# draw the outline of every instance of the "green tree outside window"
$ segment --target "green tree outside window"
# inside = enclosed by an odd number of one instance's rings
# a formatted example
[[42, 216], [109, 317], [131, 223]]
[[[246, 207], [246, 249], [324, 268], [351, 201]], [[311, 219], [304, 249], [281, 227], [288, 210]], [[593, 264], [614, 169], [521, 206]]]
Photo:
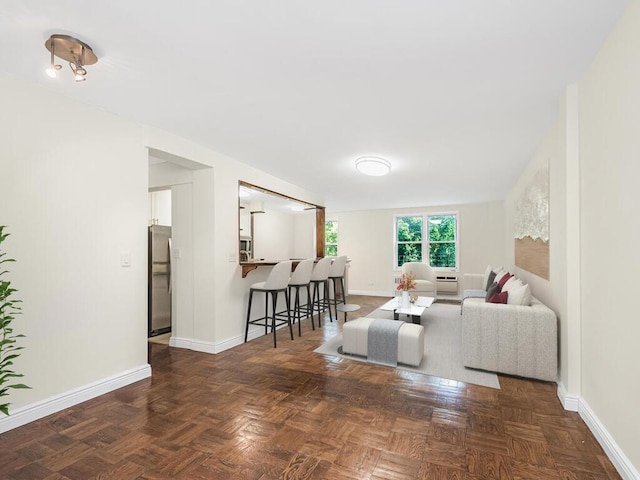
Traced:
[[429, 242], [429, 262], [432, 267], [453, 268], [457, 267], [456, 256], [456, 215], [440, 215], [438, 216], [428, 216]]
[[397, 249], [396, 266], [399, 267], [403, 264], [409, 262], [422, 262], [422, 232], [423, 220], [422, 216], [409, 216], [407, 217], [397, 217], [396, 221]]
[[338, 221], [325, 221], [325, 256], [338, 256]]

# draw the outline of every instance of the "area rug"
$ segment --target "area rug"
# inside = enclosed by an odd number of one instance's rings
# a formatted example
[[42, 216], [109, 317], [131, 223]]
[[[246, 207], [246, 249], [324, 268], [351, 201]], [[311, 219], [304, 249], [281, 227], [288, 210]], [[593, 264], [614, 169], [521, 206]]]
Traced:
[[[425, 328], [425, 354], [420, 366], [414, 367], [398, 364], [397, 368], [404, 370], [435, 376], [447, 379], [499, 389], [500, 385], [496, 374], [488, 372], [465, 368], [462, 362], [460, 305], [434, 303], [430, 308], [426, 309], [421, 318], [421, 323]], [[366, 358], [342, 353], [342, 335], [341, 333], [313, 351], [321, 354], [337, 356], [366, 362]], [[375, 310], [367, 317], [380, 318], [394, 318], [391, 311]]]

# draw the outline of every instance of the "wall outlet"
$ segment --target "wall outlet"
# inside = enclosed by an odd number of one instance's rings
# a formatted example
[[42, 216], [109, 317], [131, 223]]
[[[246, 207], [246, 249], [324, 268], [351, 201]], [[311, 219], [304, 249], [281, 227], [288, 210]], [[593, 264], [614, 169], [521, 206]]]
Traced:
[[238, 254], [236, 253], [230, 253], [229, 256], [229, 262], [237, 262], [238, 260]]

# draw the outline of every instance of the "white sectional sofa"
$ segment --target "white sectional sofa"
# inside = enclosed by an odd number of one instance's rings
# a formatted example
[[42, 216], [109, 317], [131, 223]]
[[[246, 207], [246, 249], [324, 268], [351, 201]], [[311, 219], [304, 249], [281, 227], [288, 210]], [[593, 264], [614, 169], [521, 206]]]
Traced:
[[[462, 311], [462, 336], [463, 364], [468, 367], [549, 381], [557, 381], [558, 342], [556, 314], [551, 309], [532, 296], [530, 305], [488, 303], [484, 298], [473, 297], [464, 299]], [[465, 287], [477, 287], [473, 290], [481, 290], [477, 275], [469, 276], [465, 275]]]

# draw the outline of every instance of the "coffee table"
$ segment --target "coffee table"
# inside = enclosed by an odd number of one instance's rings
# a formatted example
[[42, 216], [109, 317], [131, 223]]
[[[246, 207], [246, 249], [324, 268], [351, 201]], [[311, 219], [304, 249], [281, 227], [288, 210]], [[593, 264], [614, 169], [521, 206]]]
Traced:
[[379, 308], [382, 310], [389, 311], [393, 311], [394, 320], [398, 320], [400, 314], [408, 315], [411, 319], [412, 323], [416, 324], [420, 324], [420, 318], [425, 309], [430, 307], [435, 300], [435, 297], [418, 297], [414, 303], [411, 303], [409, 308], [401, 308], [400, 305], [401, 297], [394, 297]]

